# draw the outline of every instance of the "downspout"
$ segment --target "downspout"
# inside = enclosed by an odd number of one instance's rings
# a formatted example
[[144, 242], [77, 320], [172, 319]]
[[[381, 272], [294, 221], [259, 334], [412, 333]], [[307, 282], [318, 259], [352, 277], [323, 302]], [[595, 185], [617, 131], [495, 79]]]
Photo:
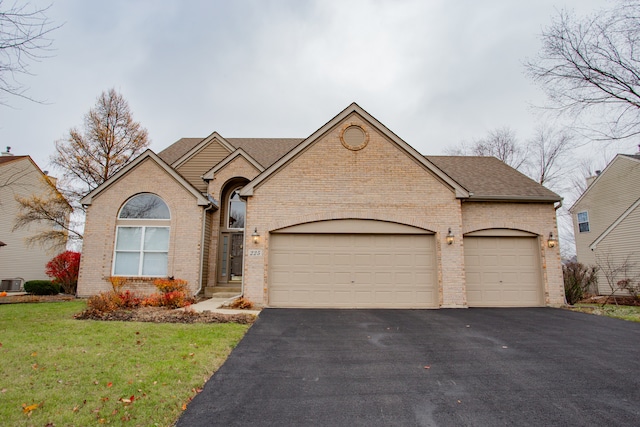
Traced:
[[200, 270], [199, 277], [199, 287], [193, 295], [198, 295], [201, 291], [203, 286], [202, 279], [203, 281], [204, 263], [204, 250], [206, 227], [207, 211], [208, 211], [216, 206], [212, 204], [203, 209], [202, 233], [201, 242]]

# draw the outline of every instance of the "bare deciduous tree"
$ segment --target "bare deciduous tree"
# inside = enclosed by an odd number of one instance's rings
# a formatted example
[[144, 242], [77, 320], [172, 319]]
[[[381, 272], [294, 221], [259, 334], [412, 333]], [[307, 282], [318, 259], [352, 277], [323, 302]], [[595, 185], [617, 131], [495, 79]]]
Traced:
[[601, 252], [596, 254], [596, 265], [604, 277], [611, 291], [603, 306], [612, 296], [617, 306], [616, 294], [623, 292], [637, 296], [640, 279], [640, 270], [637, 265], [633, 260], [633, 254], [629, 254], [623, 257], [620, 256], [616, 257], [608, 252]]
[[563, 10], [542, 33], [543, 46], [538, 57], [525, 63], [526, 70], [531, 78], [540, 83], [552, 102], [552, 107], [571, 113], [584, 123], [582, 127], [594, 133], [594, 138], [605, 139], [627, 138], [640, 133], [640, 0], [619, 0], [615, 6], [592, 16], [580, 18], [569, 12]]
[[[55, 143], [56, 152], [52, 157], [51, 162], [59, 167], [63, 175], [58, 184], [59, 193], [52, 194], [48, 197], [35, 197], [19, 199], [22, 211], [16, 222], [16, 228], [25, 227], [34, 222], [46, 222], [58, 229], [62, 228], [71, 240], [82, 240], [82, 235], [76, 223], [81, 222], [84, 211], [78, 200], [97, 187], [123, 168], [135, 157], [144, 151], [150, 143], [146, 129], [134, 120], [128, 104], [124, 97], [113, 89], [99, 95], [95, 106], [86, 114], [82, 131], [72, 128], [66, 138]], [[65, 225], [62, 220], [62, 202], [65, 198], [72, 206], [77, 220]], [[33, 241], [38, 243], [55, 242], [60, 234], [54, 233], [42, 234], [33, 236]]]
[[569, 133], [552, 129], [546, 126], [541, 126], [537, 129], [533, 138], [529, 141], [527, 150], [528, 154], [525, 170], [527, 175], [541, 184], [551, 187], [564, 177], [567, 170], [565, 167], [564, 161], [571, 152], [573, 138]]
[[[64, 250], [68, 240], [76, 240], [82, 237], [71, 227], [69, 219], [72, 210], [71, 206], [64, 197], [46, 177], [42, 177], [46, 182], [48, 189], [44, 194], [23, 197], [15, 196], [19, 206], [19, 211], [14, 223], [13, 230], [34, 225], [38, 228], [27, 239], [27, 245], [37, 245], [56, 251]], [[39, 225], [45, 225], [45, 227], [37, 227]]]
[[490, 131], [486, 137], [476, 140], [470, 144], [462, 143], [458, 146], [444, 151], [451, 155], [462, 155], [491, 156], [495, 157], [516, 169], [519, 169], [523, 167], [527, 159], [526, 147], [521, 146], [518, 142], [515, 132], [507, 126]]
[[72, 128], [66, 138], [55, 142], [56, 153], [51, 158], [52, 163], [61, 169], [65, 177], [76, 182], [80, 185], [78, 196], [82, 196], [97, 187], [124, 167], [135, 157], [144, 151], [150, 143], [147, 130], [134, 120], [128, 104], [124, 97], [113, 89], [99, 95], [95, 106], [85, 115], [82, 131]]
[[[17, 75], [30, 75], [29, 63], [42, 59], [51, 48], [52, 41], [49, 37], [51, 32], [60, 27], [55, 25], [47, 18], [46, 13], [49, 7], [39, 8], [28, 3], [20, 5], [17, 1], [9, 4], [0, 0], [0, 91], [6, 95], [11, 95], [34, 100], [26, 95], [26, 86], [17, 80]], [[0, 104], [7, 104], [4, 99], [0, 96]]]

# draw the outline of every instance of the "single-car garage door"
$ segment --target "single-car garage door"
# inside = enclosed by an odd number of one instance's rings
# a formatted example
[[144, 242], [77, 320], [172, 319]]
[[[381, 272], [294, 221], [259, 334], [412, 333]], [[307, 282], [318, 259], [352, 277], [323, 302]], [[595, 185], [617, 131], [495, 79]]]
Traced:
[[386, 234], [285, 234], [271, 234], [270, 241], [269, 291], [269, 305], [275, 307], [393, 308], [422, 308], [437, 307], [439, 302], [436, 274], [434, 235]]
[[543, 305], [542, 296], [538, 240], [534, 237], [464, 237], [464, 245], [466, 280], [467, 302], [469, 307], [488, 307], [539, 306]]

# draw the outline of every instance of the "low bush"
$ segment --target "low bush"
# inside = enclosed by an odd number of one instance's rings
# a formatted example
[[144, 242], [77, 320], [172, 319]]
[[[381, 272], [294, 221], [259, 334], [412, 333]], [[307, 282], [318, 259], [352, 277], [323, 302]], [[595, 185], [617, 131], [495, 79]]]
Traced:
[[597, 267], [589, 267], [577, 262], [569, 262], [563, 265], [563, 274], [565, 293], [567, 303], [572, 305], [584, 298], [589, 291], [597, 285]]
[[184, 307], [193, 303], [194, 299], [188, 296], [185, 292], [179, 291], [175, 291], [164, 293], [154, 293], [145, 298], [141, 298], [131, 291], [128, 290], [123, 292], [104, 292], [89, 298], [87, 302], [88, 310], [92, 312], [109, 313], [121, 309], [135, 309], [141, 307], [164, 307], [172, 309]]
[[108, 313], [117, 310], [120, 306], [122, 301], [119, 295], [114, 292], [102, 292], [98, 294], [90, 297], [87, 302], [88, 309], [103, 313]]
[[154, 282], [155, 287], [162, 293], [165, 294], [177, 291], [183, 292], [187, 296], [188, 292], [187, 286], [188, 282], [182, 279], [175, 279], [171, 277], [164, 279], [155, 279]]
[[230, 303], [228, 305], [229, 308], [238, 309], [252, 309], [253, 307], [253, 303], [245, 297], [241, 297], [236, 299]]
[[28, 281], [24, 284], [24, 288], [25, 292], [37, 295], [56, 295], [60, 293], [60, 287], [59, 285], [48, 280], [31, 280], [33, 281]]

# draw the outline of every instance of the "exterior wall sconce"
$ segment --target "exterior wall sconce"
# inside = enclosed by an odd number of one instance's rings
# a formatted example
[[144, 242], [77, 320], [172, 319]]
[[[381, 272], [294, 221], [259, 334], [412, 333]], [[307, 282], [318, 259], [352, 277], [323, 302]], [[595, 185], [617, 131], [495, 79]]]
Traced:
[[549, 235], [547, 243], [547, 246], [550, 248], [554, 248], [557, 246], [558, 242], [559, 241], [555, 238], [554, 237], [552, 232], [550, 232]]
[[453, 244], [454, 240], [454, 235], [452, 232], [451, 228], [448, 229], [448, 233], [446, 236], [446, 241], [448, 245], [449, 245]]
[[257, 231], [257, 226], [254, 230], [254, 231], [251, 236], [252, 236], [254, 244], [258, 244], [260, 235]]

